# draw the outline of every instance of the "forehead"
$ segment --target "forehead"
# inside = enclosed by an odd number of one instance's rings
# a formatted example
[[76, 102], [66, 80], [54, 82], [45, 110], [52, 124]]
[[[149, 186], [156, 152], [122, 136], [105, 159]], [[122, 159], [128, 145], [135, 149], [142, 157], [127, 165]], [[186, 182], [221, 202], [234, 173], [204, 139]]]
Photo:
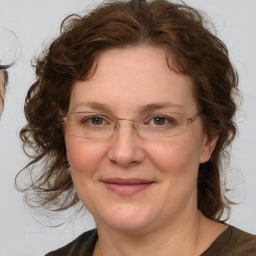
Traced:
[[183, 74], [176, 72], [169, 67], [174, 65], [172, 56], [165, 49], [161, 48], [143, 45], [143, 46], [132, 47], [120, 49], [111, 49], [100, 54], [95, 62], [96, 68], [95, 74], [85, 81], [76, 81], [73, 86], [71, 92], [70, 106], [69, 111], [74, 109], [78, 105], [86, 105], [85, 102], [98, 102], [120, 111], [130, 110], [135, 111], [141, 106], [159, 104], [163, 102], [178, 106], [185, 111], [191, 108], [195, 108], [195, 101], [193, 95], [193, 84], [191, 78]]

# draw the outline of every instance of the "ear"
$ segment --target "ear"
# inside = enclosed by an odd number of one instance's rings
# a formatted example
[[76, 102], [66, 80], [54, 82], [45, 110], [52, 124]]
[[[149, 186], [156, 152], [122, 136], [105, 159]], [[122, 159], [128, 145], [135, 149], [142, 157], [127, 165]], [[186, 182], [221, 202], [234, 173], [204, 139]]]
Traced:
[[207, 134], [205, 134], [205, 137], [202, 144], [200, 158], [200, 163], [204, 163], [208, 161], [211, 157], [213, 151], [215, 147], [218, 140], [218, 136], [211, 136]]

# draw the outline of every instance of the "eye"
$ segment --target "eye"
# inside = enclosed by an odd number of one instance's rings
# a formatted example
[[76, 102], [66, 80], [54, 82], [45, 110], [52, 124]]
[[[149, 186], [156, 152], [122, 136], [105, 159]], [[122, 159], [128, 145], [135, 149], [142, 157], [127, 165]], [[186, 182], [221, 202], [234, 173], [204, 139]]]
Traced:
[[148, 116], [144, 119], [143, 125], [144, 127], [147, 126], [147, 128], [156, 129], [172, 129], [175, 127], [176, 127], [183, 123], [182, 122], [181, 118], [179, 116], [181, 115], [177, 113], [170, 113], [166, 114], [156, 113], [156, 114]]
[[92, 117], [90, 121], [93, 125], [99, 125], [103, 124], [104, 121], [103, 118], [99, 117]]
[[107, 123], [105, 119], [103, 117], [97, 116], [85, 116], [87, 117], [83, 117], [81, 120], [81, 123], [84, 125], [91, 125], [96, 126], [105, 125]]
[[163, 125], [167, 122], [165, 121], [168, 121], [166, 117], [158, 116], [156, 118], [155, 116], [152, 120], [155, 125]]
[[172, 126], [176, 124], [178, 122], [173, 118], [168, 116], [162, 115], [158, 115], [156, 116], [150, 117], [146, 123], [146, 124], [154, 126]]

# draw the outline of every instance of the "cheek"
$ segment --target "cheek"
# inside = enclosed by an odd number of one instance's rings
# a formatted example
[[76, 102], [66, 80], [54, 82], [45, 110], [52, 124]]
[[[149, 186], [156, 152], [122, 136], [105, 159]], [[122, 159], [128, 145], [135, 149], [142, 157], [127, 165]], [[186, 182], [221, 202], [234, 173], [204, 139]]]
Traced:
[[193, 140], [183, 139], [180, 135], [179, 138], [172, 138], [168, 141], [166, 141], [159, 143], [155, 143], [155, 147], [147, 154], [151, 157], [151, 161], [154, 165], [157, 170], [161, 172], [159, 179], [164, 182], [166, 194], [170, 194], [171, 193], [178, 198], [180, 194], [186, 194], [188, 197], [197, 186], [197, 180], [199, 164], [200, 150], [200, 145]]
[[91, 141], [87, 141], [83, 139], [72, 136], [67, 135], [65, 139], [66, 140], [67, 158], [70, 164], [72, 172], [72, 174], [83, 175], [87, 175], [91, 173], [96, 169], [98, 164], [99, 164], [100, 160], [104, 154], [104, 148], [102, 144], [102, 143], [95, 141], [89, 140]]
[[149, 147], [148, 154], [150, 157], [152, 162], [162, 170], [175, 173], [185, 171], [189, 171], [189, 170], [199, 166], [199, 145], [197, 145], [191, 141], [185, 140], [181, 140], [177, 136], [177, 139], [171, 139], [168, 141], [163, 141], [160, 143], [154, 143]]

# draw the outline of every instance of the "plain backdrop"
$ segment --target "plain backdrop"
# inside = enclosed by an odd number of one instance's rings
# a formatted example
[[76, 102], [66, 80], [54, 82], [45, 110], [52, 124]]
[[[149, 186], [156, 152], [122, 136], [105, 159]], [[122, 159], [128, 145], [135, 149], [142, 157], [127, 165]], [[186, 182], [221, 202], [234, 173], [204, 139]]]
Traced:
[[[0, 227], [0, 255], [9, 256], [37, 256], [42, 255], [67, 243], [83, 232], [93, 227], [94, 223], [89, 214], [82, 214], [77, 220], [57, 228], [52, 228], [39, 223], [49, 223], [46, 215], [39, 217], [36, 213], [24, 206], [21, 194], [14, 189], [14, 178], [16, 174], [25, 164], [27, 160], [21, 148], [21, 144], [18, 136], [19, 130], [24, 123], [23, 108], [26, 92], [35, 79], [33, 70], [31, 66], [31, 60], [34, 55], [39, 53], [44, 45], [57, 35], [60, 23], [64, 17], [73, 12], [81, 12], [95, 7], [100, 1], [78, 0], [0, 0], [0, 59], [7, 61], [17, 58], [16, 64], [10, 69], [10, 77], [5, 108], [0, 123], [0, 204], [1, 210]], [[233, 146], [230, 166], [227, 171], [230, 185], [235, 189], [230, 195], [232, 199], [241, 204], [233, 207], [232, 214], [229, 223], [252, 233], [256, 234], [256, 173], [255, 169], [256, 149], [256, 93], [255, 78], [256, 70], [255, 65], [256, 49], [256, 0], [186, 0], [187, 3], [206, 12], [216, 26], [218, 32], [217, 34], [228, 46], [231, 58], [239, 73], [240, 79], [240, 86], [244, 99], [238, 117], [239, 134]], [[14, 32], [17, 38], [11, 33], [6, 28]]]

